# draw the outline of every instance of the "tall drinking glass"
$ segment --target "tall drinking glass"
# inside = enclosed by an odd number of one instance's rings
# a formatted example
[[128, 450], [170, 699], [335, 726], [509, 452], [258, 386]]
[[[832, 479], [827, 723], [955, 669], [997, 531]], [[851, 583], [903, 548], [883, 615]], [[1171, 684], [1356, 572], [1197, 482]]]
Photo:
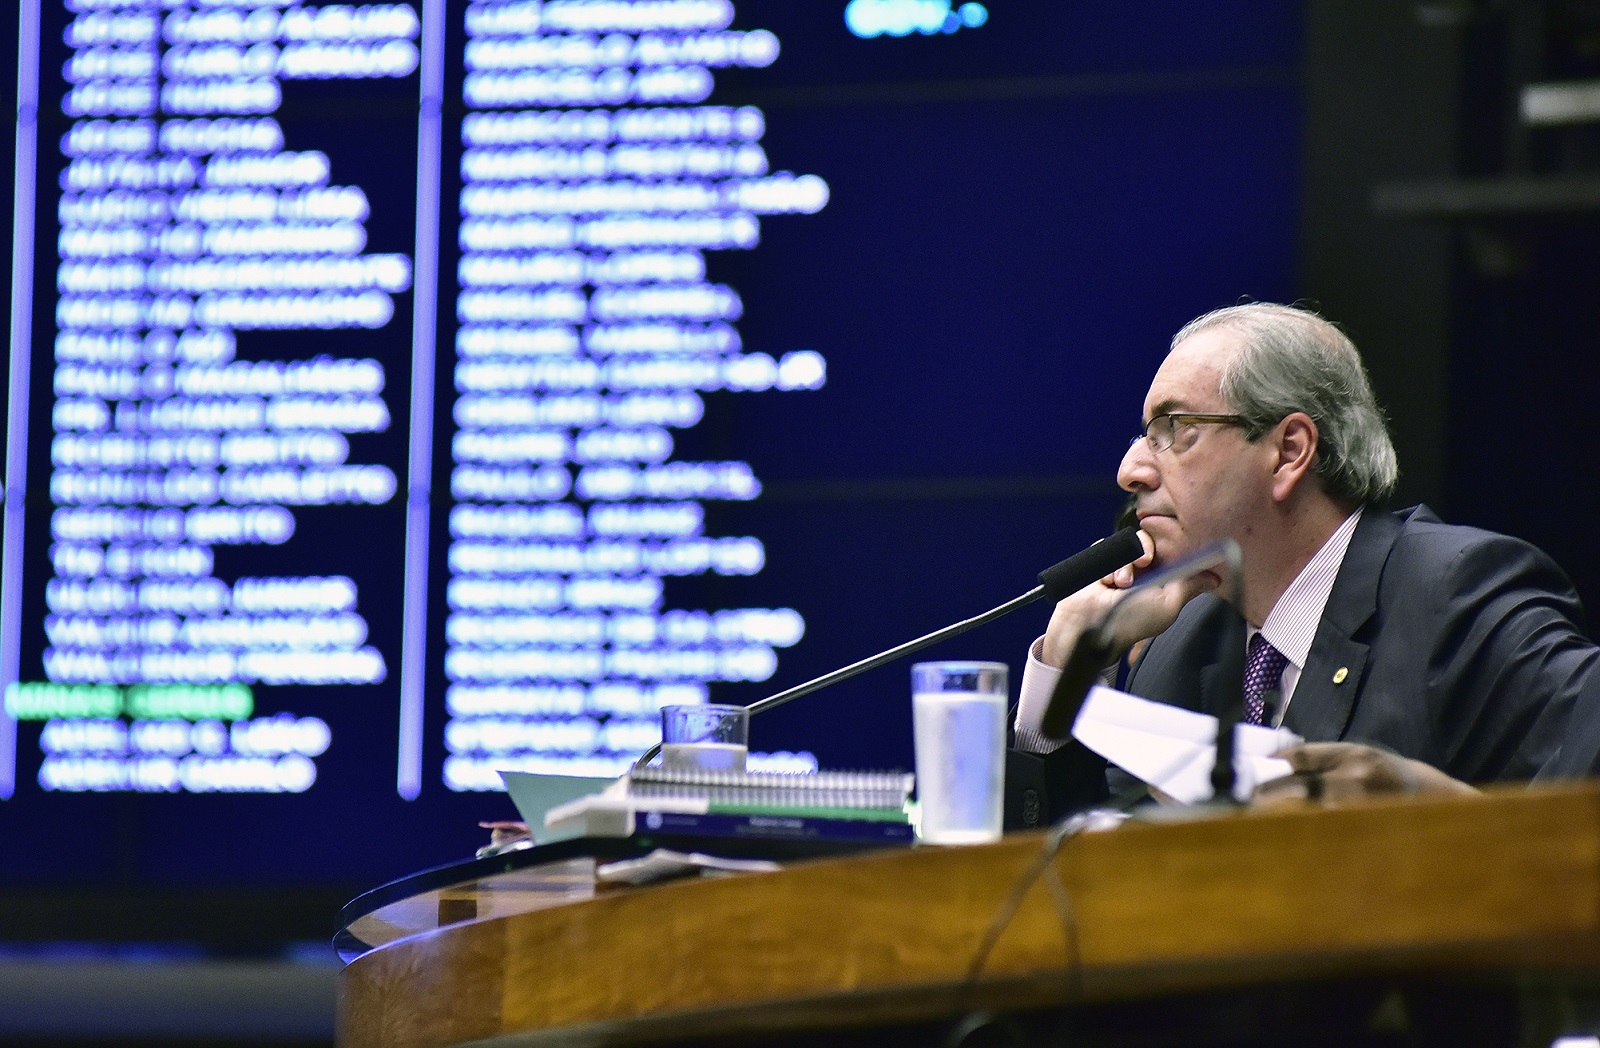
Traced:
[[993, 841], [1001, 836], [1005, 736], [1004, 723], [1007, 701], [1007, 665], [993, 662], [930, 662], [912, 666], [915, 757], [919, 815], [919, 839], [929, 844], [960, 844]]

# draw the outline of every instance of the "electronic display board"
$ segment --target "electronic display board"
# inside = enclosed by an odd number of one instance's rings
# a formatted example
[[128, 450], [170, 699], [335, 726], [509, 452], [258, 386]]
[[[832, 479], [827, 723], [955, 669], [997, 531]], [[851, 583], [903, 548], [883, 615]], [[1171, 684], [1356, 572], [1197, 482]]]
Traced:
[[[1023, 5], [874, 0], [808, 4], [714, 0], [496, 0], [319, 5], [282, 0], [30, 0], [23, 8], [19, 122], [0, 638], [0, 827], [25, 846], [5, 877], [134, 883], [374, 879], [465, 854], [480, 836], [474, 820], [508, 815], [496, 769], [614, 775], [658, 737], [656, 710], [664, 702], [749, 701], [1017, 595], [1040, 569], [1104, 534], [1121, 500], [1111, 477], [1168, 334], [1193, 314], [1240, 298], [1293, 296], [1297, 16], [1268, 3]], [[897, 667], [786, 708], [752, 726], [752, 765], [776, 768], [908, 765], [909, 687]], [[1020, 661], [1043, 612], [979, 632], [937, 653]], [[104, 871], [87, 873], [48, 846], [54, 826], [107, 828]]]

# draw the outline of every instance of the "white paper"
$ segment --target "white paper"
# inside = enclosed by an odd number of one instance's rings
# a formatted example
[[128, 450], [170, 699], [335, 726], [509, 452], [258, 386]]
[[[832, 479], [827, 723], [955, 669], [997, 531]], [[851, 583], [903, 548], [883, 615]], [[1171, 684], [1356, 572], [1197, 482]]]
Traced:
[[[1073, 727], [1073, 736], [1096, 753], [1181, 803], [1195, 803], [1211, 798], [1217, 724], [1216, 717], [1149, 700], [1101, 686], [1092, 687]], [[1291, 774], [1289, 763], [1272, 755], [1304, 740], [1289, 730], [1240, 723], [1235, 734], [1235, 797], [1247, 801], [1257, 784]]]
[[552, 775], [503, 770], [498, 772], [519, 813], [528, 826], [534, 842], [542, 844], [578, 835], [582, 828], [550, 827], [546, 821], [549, 811], [564, 807], [574, 800], [599, 793], [615, 782], [612, 778]]
[[615, 861], [596, 867], [596, 878], [601, 883], [643, 884], [674, 877], [695, 874], [724, 874], [738, 872], [773, 872], [782, 868], [778, 863], [767, 860], [740, 859], [712, 856], [701, 853], [686, 853], [663, 849], [655, 849], [643, 857]]

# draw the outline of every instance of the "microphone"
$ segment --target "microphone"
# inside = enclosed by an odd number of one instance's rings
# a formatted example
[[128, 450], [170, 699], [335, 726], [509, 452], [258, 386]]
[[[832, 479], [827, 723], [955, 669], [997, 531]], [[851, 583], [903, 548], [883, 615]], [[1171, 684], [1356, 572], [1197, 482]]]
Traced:
[[1098, 540], [1085, 549], [1044, 570], [1038, 577], [1043, 595], [1055, 602], [1087, 586], [1140, 557], [1144, 551], [1136, 527], [1126, 527], [1105, 538]]
[[[1078, 553], [1044, 570], [1038, 576], [1039, 584], [1027, 592], [983, 614], [961, 621], [760, 700], [747, 707], [750, 715], [761, 713], [1000, 618], [1043, 597], [1057, 600], [1090, 584], [1133, 561], [1144, 553], [1136, 528], [1128, 527], [1097, 541]], [[661, 750], [658, 742], [646, 751], [635, 763], [635, 767], [644, 767]]]
[[1128, 589], [1099, 622], [1084, 632], [1070, 653], [1040, 721], [1040, 732], [1051, 738], [1064, 738], [1069, 734], [1089, 691], [1112, 658], [1113, 625], [1124, 609], [1159, 588], [1171, 583], [1185, 581], [1204, 572], [1227, 566], [1235, 605], [1238, 601], [1241, 555], [1237, 543], [1228, 538], [1207, 546], [1170, 566], [1146, 576]]

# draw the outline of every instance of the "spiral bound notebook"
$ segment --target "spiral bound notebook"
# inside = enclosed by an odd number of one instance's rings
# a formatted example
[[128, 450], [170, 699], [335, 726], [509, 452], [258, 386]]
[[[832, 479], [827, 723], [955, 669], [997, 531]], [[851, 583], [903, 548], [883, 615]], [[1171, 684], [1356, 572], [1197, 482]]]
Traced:
[[625, 776], [627, 795], [637, 801], [636, 808], [648, 808], [652, 800], [705, 800], [710, 810], [730, 813], [793, 812], [809, 814], [853, 813], [847, 817], [864, 818], [868, 812], [903, 813], [915, 779], [910, 773], [871, 771], [827, 771], [807, 773], [775, 773], [687, 770], [648, 767], [634, 769]]
[[[900, 772], [824, 772], [793, 774], [636, 768], [600, 790], [539, 812], [546, 839], [578, 833], [589, 836], [631, 836], [643, 830], [699, 835], [880, 840], [910, 839], [907, 804], [915, 777]], [[513, 773], [505, 773], [514, 798], [528, 785], [513, 782]], [[532, 824], [532, 813], [523, 811]]]

